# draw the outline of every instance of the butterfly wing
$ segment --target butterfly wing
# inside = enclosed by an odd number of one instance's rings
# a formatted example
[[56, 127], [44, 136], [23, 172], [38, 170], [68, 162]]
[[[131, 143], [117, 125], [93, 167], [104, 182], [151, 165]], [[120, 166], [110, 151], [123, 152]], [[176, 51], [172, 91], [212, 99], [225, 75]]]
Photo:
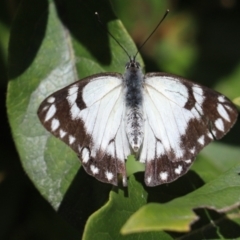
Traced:
[[153, 186], [173, 181], [186, 173], [197, 155], [201, 149], [215, 139], [219, 139], [225, 135], [233, 125], [237, 118], [237, 111], [234, 105], [224, 96], [214, 91], [176, 76], [164, 73], [149, 73], [145, 75], [144, 95], [145, 131], [142, 149], [139, 158], [140, 162], [146, 162], [145, 177], [145, 181], [148, 186]]
[[55, 136], [71, 147], [78, 155], [86, 172], [101, 181], [117, 185], [118, 181], [118, 174], [122, 175], [124, 185], [126, 185], [126, 179], [125, 160], [130, 153], [130, 150], [125, 132], [123, 121], [125, 110], [125, 106], [123, 98], [122, 75], [115, 73], [111, 74], [97, 74], [74, 83], [54, 93], [45, 99], [41, 104], [38, 111], [39, 118], [45, 128]]

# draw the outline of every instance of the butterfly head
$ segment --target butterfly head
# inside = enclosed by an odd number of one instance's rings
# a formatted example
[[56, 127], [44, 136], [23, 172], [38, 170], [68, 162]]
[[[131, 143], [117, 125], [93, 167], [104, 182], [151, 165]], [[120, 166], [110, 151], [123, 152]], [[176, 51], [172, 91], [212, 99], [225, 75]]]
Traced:
[[138, 63], [135, 59], [135, 56], [134, 58], [130, 58], [130, 61], [126, 63], [125, 69], [127, 70], [134, 71], [141, 70], [141, 65], [140, 67], [139, 61]]

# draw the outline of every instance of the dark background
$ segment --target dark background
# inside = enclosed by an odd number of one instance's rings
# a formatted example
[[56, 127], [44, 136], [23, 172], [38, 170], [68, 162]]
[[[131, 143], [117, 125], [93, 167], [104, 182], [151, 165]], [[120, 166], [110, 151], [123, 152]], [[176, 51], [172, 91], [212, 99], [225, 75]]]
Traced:
[[[146, 72], [153, 71], [165, 71], [181, 75], [190, 79], [223, 92], [232, 99], [240, 95], [240, 49], [240, 3], [236, 0], [205, 0], [191, 1], [169, 0], [167, 6], [171, 11], [168, 17], [145, 47], [141, 51], [146, 67]], [[0, 142], [0, 239], [80, 239], [82, 230], [78, 231], [62, 219], [42, 197], [34, 187], [23, 170], [15, 148], [7, 118], [6, 104], [7, 84], [7, 55], [8, 41], [12, 24], [19, 5], [21, 1], [15, 0], [1, 0], [0, 5], [0, 107], [1, 114], [0, 121], [1, 130]], [[114, 8], [116, 13], [126, 26], [137, 45], [141, 44], [156, 25], [166, 9], [158, 9], [153, 1], [113, 1]], [[239, 121], [233, 131], [224, 138], [223, 142], [236, 145], [240, 144]], [[233, 84], [237, 87], [233, 90], [228, 90], [228, 86]]]

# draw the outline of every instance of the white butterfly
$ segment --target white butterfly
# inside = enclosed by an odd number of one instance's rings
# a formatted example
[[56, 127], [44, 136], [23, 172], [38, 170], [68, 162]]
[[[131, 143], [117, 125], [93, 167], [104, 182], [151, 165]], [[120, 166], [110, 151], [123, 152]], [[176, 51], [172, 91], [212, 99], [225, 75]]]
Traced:
[[125, 162], [128, 156], [133, 153], [139, 161], [146, 164], [145, 175], [145, 182], [147, 186], [152, 186], [172, 182], [187, 172], [199, 151], [205, 146], [215, 139], [219, 139], [225, 135], [234, 124], [237, 118], [237, 111], [234, 105], [224, 96], [210, 89], [188, 81], [178, 76], [165, 73], [148, 73], [144, 76], [140, 66], [133, 57], [126, 65], [126, 70], [124, 75], [117, 73], [104, 73], [93, 75], [70, 85], [54, 93], [45, 99], [41, 104], [38, 111], [39, 118], [45, 128], [55, 136], [63, 141], [77, 153], [86, 172], [102, 182], [110, 183], [114, 185], [118, 185], [118, 173], [122, 176], [123, 186], [127, 185]]

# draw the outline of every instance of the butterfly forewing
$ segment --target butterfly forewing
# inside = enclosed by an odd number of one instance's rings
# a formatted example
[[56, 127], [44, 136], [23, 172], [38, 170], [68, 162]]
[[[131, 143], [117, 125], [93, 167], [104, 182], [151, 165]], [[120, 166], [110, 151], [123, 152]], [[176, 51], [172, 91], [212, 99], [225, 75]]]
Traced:
[[145, 130], [144, 140], [140, 157], [140, 162], [146, 162], [145, 181], [147, 185], [152, 186], [173, 181], [187, 172], [196, 156], [202, 148], [215, 139], [219, 139], [228, 132], [235, 122], [237, 117], [237, 111], [233, 104], [224, 96], [214, 91], [207, 88], [191, 82], [177, 76], [164, 73], [148, 73], [145, 77], [144, 96]]
[[54, 93], [45, 99], [40, 106], [38, 112], [39, 119], [47, 130], [70, 146], [78, 155], [86, 172], [101, 181], [117, 185], [118, 180], [117, 175], [122, 175], [124, 185], [126, 185], [126, 179], [125, 160], [130, 153], [129, 145], [123, 127], [124, 110], [125, 106], [123, 102], [122, 87], [122, 75], [118, 74], [98, 74], [72, 84]]

